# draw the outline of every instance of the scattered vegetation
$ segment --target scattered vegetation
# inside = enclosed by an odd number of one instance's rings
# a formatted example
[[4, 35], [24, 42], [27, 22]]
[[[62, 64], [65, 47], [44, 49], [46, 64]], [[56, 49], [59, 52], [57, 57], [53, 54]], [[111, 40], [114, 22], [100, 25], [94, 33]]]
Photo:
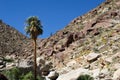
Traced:
[[[9, 70], [6, 70], [2, 72], [9, 80], [35, 80], [32, 72], [31, 71], [26, 73], [23, 72], [23, 74], [20, 69], [16, 67], [13, 68]], [[38, 75], [36, 80], [43, 80], [45, 79], [39, 76]]]
[[12, 59], [3, 58], [3, 62], [4, 61], [9, 63], [15, 61]]
[[2, 72], [9, 80], [20, 80], [20, 70], [17, 68], [15, 67], [9, 70], [6, 70]]
[[77, 80], [94, 80], [94, 78], [87, 74], [79, 76]]

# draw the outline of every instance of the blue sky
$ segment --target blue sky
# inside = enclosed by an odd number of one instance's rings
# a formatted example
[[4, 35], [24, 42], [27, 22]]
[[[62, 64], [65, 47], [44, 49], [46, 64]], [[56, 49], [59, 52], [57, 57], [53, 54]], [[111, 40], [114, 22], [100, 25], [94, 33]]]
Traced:
[[51, 33], [53, 34], [57, 31], [62, 29], [68, 24], [75, 18], [84, 14], [88, 12], [99, 5], [106, 0], [0, 0], [0, 19], [4, 20], [2, 21], [14, 27], [18, 30], [24, 34], [25, 34], [24, 28], [25, 24], [25, 20], [30, 16], [38, 16], [42, 23], [44, 32], [43, 35], [40, 36], [40, 38], [45, 38], [49, 37]]

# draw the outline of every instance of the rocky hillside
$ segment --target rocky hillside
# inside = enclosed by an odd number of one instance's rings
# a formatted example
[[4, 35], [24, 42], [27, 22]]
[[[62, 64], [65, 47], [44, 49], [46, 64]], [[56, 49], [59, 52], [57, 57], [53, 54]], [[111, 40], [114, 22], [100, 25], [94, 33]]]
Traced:
[[[39, 60], [43, 59], [42, 61], [38, 61], [38, 63], [43, 64], [49, 62], [53, 63], [52, 64], [52, 71], [53, 69], [60, 74], [57, 80], [77, 80], [75, 79], [81, 75], [81, 74], [86, 73], [90, 75], [96, 79], [94, 80], [117, 80], [117, 78], [120, 78], [119, 71], [120, 73], [120, 0], [106, 0], [105, 2], [100, 5], [96, 8], [84, 15], [76, 18], [67, 25], [64, 29], [59, 31], [55, 34], [50, 37], [46, 39], [38, 39], [37, 42], [38, 43], [37, 48], [37, 56], [38, 56], [37, 60]], [[10, 27], [2, 22], [0, 22], [0, 35], [1, 33], [0, 37], [0, 48], [1, 54], [6, 53], [11, 53], [9, 54], [17, 53], [21, 53], [21, 55], [25, 58], [30, 59], [32, 58], [32, 54], [31, 54], [33, 50], [32, 48], [32, 44], [30, 44], [30, 40], [14, 29]], [[10, 28], [9, 29], [9, 30], [6, 29]]]
[[9, 25], [8, 25], [1, 21], [3, 20], [0, 20], [0, 21], [0, 56], [14, 55], [14, 57], [20, 56], [24, 56], [25, 58], [24, 54], [28, 55], [27, 54], [28, 52], [31, 53], [31, 52], [32, 51], [28, 51], [28, 47], [29, 48], [31, 49], [29, 50], [33, 49], [29, 47], [32, 45], [29, 43], [31, 41], [25, 36], [15, 29]]
[[[47, 39], [42, 40], [39, 42], [38, 51], [37, 51], [39, 56], [45, 56], [45, 60], [51, 60], [53, 63], [54, 69], [56, 69], [60, 74], [64, 74], [67, 73], [72, 70], [80, 68], [92, 70], [95, 70], [100, 69], [98, 70], [98, 74], [99, 74], [101, 70], [105, 70], [105, 73], [103, 73], [102, 77], [99, 77], [100, 80], [105, 80], [110, 79], [113, 77], [113, 73], [118, 69], [120, 68], [120, 55], [119, 57], [120, 53], [120, 0], [106, 0], [106, 1], [96, 8], [84, 15], [76, 18], [62, 30], [59, 31], [55, 34]], [[98, 76], [102, 76], [101, 75], [97, 75], [96, 80], [98, 80]], [[57, 79], [60, 80], [66, 80], [62, 77], [61, 79]]]
[[96, 52], [102, 54], [106, 54], [106, 56], [111, 56], [108, 54], [114, 54], [118, 52], [119, 52], [120, 45], [119, 41], [120, 37], [120, 13], [119, 9], [120, 5], [119, 6], [120, 2], [119, 0], [108, 0], [93, 10], [82, 16], [76, 18], [67, 26], [62, 30], [57, 32], [57, 33], [50, 37], [46, 39], [40, 41], [38, 47], [38, 54], [41, 55], [45, 55], [50, 56], [49, 59], [52, 55], [53, 56], [61, 61], [65, 63], [69, 60], [77, 58], [83, 55], [84, 55], [88, 54], [92, 52]]

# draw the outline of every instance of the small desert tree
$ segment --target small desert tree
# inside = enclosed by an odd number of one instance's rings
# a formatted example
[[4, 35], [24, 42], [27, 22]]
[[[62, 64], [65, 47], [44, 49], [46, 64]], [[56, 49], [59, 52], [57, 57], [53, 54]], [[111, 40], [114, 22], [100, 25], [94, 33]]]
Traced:
[[36, 80], [37, 72], [36, 68], [37, 70], [36, 56], [36, 41], [39, 34], [40, 36], [43, 32], [41, 23], [39, 19], [37, 18], [39, 17], [33, 16], [31, 17], [29, 17], [26, 21], [27, 26], [26, 24], [25, 29], [25, 30], [27, 34], [29, 34], [34, 43], [34, 76], [35, 80]]

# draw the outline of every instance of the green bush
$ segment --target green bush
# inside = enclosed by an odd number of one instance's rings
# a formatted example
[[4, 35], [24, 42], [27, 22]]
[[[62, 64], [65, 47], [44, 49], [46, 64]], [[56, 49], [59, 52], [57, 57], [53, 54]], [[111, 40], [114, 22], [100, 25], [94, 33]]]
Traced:
[[9, 63], [15, 61], [12, 59], [3, 58], [3, 62], [4, 61]]
[[94, 80], [94, 78], [89, 75], [86, 74], [84, 75], [79, 76], [77, 80]]
[[[21, 76], [21, 80], [34, 80], [34, 76], [31, 71], [29, 72], [25, 75], [23, 75]], [[39, 76], [37, 76], [37, 80], [43, 80], [45, 79]]]
[[[32, 72], [31, 71], [26, 73], [20, 71], [23, 71], [16, 67], [13, 68], [9, 70], [6, 70], [2, 72], [9, 80], [34, 80], [34, 76]], [[39, 76], [37, 76], [37, 80], [43, 80], [45, 79]]]
[[22, 75], [21, 80], [34, 80], [34, 77], [31, 71], [25, 75]]
[[15, 67], [9, 70], [4, 71], [3, 74], [10, 80], [19, 80], [20, 74], [20, 70], [17, 68]]

